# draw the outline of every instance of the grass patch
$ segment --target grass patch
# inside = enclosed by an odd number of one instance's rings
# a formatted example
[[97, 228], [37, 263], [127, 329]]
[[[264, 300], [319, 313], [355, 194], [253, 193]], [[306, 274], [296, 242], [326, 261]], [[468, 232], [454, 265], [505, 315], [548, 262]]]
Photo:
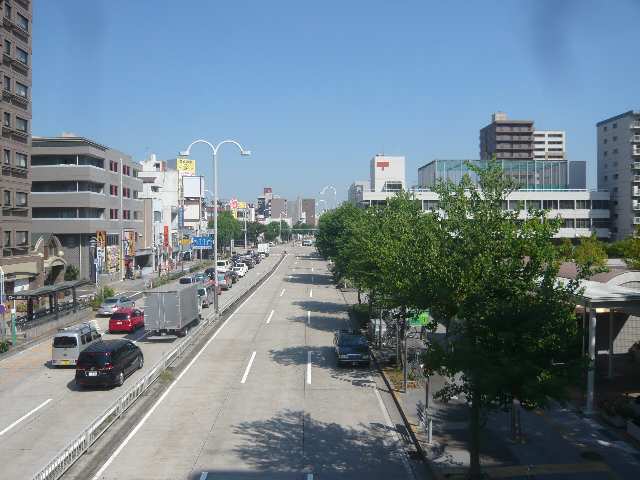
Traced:
[[174, 372], [170, 369], [166, 369], [158, 376], [159, 380], [163, 383], [169, 383], [173, 381], [175, 377]]

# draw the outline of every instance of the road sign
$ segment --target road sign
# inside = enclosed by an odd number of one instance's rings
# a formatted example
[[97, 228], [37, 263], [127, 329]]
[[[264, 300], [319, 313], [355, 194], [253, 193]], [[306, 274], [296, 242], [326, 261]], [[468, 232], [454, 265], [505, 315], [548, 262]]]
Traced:
[[201, 236], [199, 237], [192, 237], [192, 242], [191, 242], [193, 250], [194, 249], [211, 249], [213, 245], [213, 242], [211, 237], [205, 236]]
[[428, 324], [429, 320], [429, 313], [428, 311], [424, 311], [410, 318], [409, 319], [409, 325], [412, 327], [418, 327], [425, 326]]

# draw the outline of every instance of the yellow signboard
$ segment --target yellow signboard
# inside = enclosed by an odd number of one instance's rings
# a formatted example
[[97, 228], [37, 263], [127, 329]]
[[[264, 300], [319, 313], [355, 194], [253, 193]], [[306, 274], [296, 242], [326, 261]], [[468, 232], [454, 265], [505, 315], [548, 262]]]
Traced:
[[180, 175], [191, 176], [195, 176], [196, 166], [196, 161], [191, 159], [185, 158], [177, 158], [177, 169]]
[[242, 201], [238, 201], [237, 204], [237, 208], [242, 210], [247, 208], [247, 203]]
[[191, 240], [188, 238], [184, 238], [180, 240], [180, 241], [183, 246], [187, 246], [191, 244]]

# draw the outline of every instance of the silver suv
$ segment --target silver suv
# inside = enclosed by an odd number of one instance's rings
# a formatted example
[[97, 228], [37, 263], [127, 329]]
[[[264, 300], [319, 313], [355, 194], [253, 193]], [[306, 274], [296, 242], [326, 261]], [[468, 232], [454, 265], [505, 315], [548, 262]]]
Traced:
[[97, 313], [99, 315], [111, 316], [114, 312], [120, 308], [124, 308], [128, 307], [132, 308], [135, 307], [135, 302], [129, 298], [125, 296], [121, 296], [119, 297], [111, 297], [104, 300]]

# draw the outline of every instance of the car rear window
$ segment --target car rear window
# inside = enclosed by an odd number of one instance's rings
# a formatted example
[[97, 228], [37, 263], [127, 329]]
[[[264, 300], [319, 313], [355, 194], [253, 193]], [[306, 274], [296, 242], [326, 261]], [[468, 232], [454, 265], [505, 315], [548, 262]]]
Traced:
[[367, 343], [366, 339], [362, 336], [348, 335], [341, 335], [339, 339], [339, 344], [344, 346], [349, 345], [353, 346], [362, 345], [366, 345]]
[[54, 348], [73, 348], [77, 346], [77, 341], [76, 337], [68, 336], [59, 336], [55, 337], [54, 336], [53, 345]]
[[192, 279], [188, 277], [184, 278], [181, 278], [179, 281], [179, 283], [183, 284], [187, 284], [192, 283]]
[[111, 357], [110, 352], [82, 352], [79, 357], [77, 362], [79, 367], [84, 368], [93, 367], [100, 368], [111, 362]]
[[125, 313], [116, 313], [111, 316], [112, 321], [113, 320], [126, 320], [129, 318], [129, 314]]

